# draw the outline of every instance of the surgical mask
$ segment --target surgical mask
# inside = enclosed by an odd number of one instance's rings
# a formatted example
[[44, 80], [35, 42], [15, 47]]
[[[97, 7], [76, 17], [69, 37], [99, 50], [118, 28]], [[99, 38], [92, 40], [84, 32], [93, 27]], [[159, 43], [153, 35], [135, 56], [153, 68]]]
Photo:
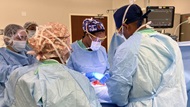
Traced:
[[28, 36], [29, 38], [33, 36], [35, 33], [35, 31], [33, 30], [28, 30]]
[[127, 40], [123, 34], [122, 33], [121, 38], [123, 38], [125, 42]]
[[92, 49], [94, 51], [100, 50], [99, 49], [101, 46], [101, 42], [92, 41], [91, 44], [90, 49]]
[[91, 37], [89, 35], [89, 39], [90, 38], [92, 42], [91, 43], [90, 49], [92, 49], [94, 51], [100, 50], [99, 49], [101, 46], [101, 41], [93, 41]]
[[117, 37], [118, 36], [121, 37], [125, 42], [127, 40], [124, 35], [125, 34], [117, 32], [115, 33]]
[[13, 44], [12, 47], [16, 52], [20, 52], [24, 50], [25, 50], [26, 46], [26, 41], [17, 41], [13, 40]]

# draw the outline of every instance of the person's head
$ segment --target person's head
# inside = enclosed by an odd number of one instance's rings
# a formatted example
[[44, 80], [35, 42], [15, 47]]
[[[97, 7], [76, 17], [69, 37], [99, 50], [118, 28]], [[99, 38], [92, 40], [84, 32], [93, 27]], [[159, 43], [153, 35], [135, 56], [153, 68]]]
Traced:
[[7, 47], [8, 48], [13, 51], [17, 52], [21, 52], [21, 51], [25, 50], [27, 38], [27, 34], [25, 30], [22, 26], [15, 24], [10, 24], [6, 26], [4, 30], [4, 42]]
[[36, 31], [35, 35], [28, 39], [28, 42], [30, 46], [31, 46], [34, 51], [36, 55], [38, 60], [53, 59], [55, 59], [61, 62], [61, 63], [65, 63], [68, 58], [69, 58], [70, 52], [70, 35], [67, 29], [63, 24], [57, 23], [47, 23], [47, 24], [39, 26], [36, 30]]
[[29, 37], [31, 37], [35, 34], [36, 30], [37, 25], [38, 27], [37, 23], [33, 22], [26, 22], [23, 27], [25, 28], [27, 32]]
[[138, 5], [134, 4], [131, 5], [126, 5], [118, 9], [114, 14], [114, 18], [116, 26], [116, 28], [121, 30], [121, 26], [122, 27], [123, 33], [126, 39], [127, 37], [127, 39], [142, 25], [144, 17], [143, 19], [143, 13], [141, 9]]
[[101, 44], [104, 40], [106, 38], [105, 33], [105, 29], [104, 25], [100, 22], [92, 18], [87, 18], [83, 21], [83, 25], [82, 27], [84, 32], [85, 44], [86, 45], [92, 49], [93, 50], [98, 50], [101, 45]]

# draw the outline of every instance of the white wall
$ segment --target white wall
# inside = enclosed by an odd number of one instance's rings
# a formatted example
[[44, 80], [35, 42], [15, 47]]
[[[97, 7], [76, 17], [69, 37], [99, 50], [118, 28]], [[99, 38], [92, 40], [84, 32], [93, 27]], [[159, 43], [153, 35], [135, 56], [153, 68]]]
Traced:
[[[59, 22], [65, 24], [68, 28], [70, 31], [70, 14], [82, 14], [91, 15], [104, 14], [110, 16], [106, 12], [107, 9], [111, 9], [112, 7], [112, 0], [0, 0], [1, 1], [0, 12], [1, 13], [0, 18], [0, 29], [4, 29], [5, 26], [9, 24], [14, 23], [22, 25], [26, 22], [29, 21], [34, 21], [38, 23], [39, 24], [43, 24], [47, 22]], [[108, 23], [108, 29], [112, 29], [112, 24], [108, 17], [109, 22]], [[22, 13], [26, 14], [26, 16], [22, 16]], [[2, 36], [1, 34], [0, 36], [1, 41], [2, 40]], [[0, 45], [3, 43], [0, 41]], [[108, 34], [110, 34], [109, 31]]]
[[[0, 25], [0, 29], [4, 29], [5, 26], [11, 23], [14, 23], [22, 25], [26, 22], [29, 21], [34, 21], [38, 23], [39, 24], [43, 24], [47, 22], [59, 22], [65, 24], [68, 28], [70, 31], [70, 18], [69, 18], [71, 14], [94, 15], [99, 14], [103, 14], [107, 16], [109, 21], [108, 24], [108, 45], [109, 45], [112, 35], [115, 31], [115, 25], [113, 19], [113, 12], [105, 13], [109, 9], [115, 9], [127, 4], [129, 4], [128, 0], [1, 0], [0, 13], [1, 13], [0, 18], [1, 16]], [[147, 1], [151, 1], [147, 4], [152, 5], [172, 5], [176, 7], [176, 13], [190, 13], [189, 10], [190, 10], [189, 3], [190, 5], [190, 0], [136, 0], [135, 4], [137, 4], [142, 7], [140, 8], [145, 8]], [[0, 34], [0, 46], [2, 43], [2, 37]], [[26, 16], [23, 16], [22, 15], [23, 12], [23, 15], [26, 13]], [[176, 22], [179, 22], [178, 18]]]
[[[157, 5], [158, 4], [158, 0], [150, 0], [152, 2], [148, 2], [149, 0], [136, 0], [135, 3], [136, 4], [137, 4], [142, 8], [143, 8], [147, 5], [145, 4], [153, 5]], [[113, 0], [113, 8], [118, 8], [125, 5], [129, 4], [129, 0]]]
[[176, 13], [181, 14], [190, 13], [190, 0], [159, 0], [159, 5], [163, 5], [167, 6], [165, 5], [171, 6], [175, 6], [175, 9]]
[[[63, 23], [67, 26], [69, 27], [69, 14], [71, 13], [84, 14], [93, 14], [106, 13], [106, 11], [108, 8], [112, 8], [112, 2], [109, 0], [62, 0], [2, 0], [4, 1], [1, 0], [0, 13], [1, 13], [0, 28], [2, 28], [8, 24], [11, 23], [17, 23], [22, 25], [27, 21], [35, 21], [40, 24], [43, 24], [49, 21], [54, 21]], [[24, 12], [26, 13], [26, 16], [22, 16], [21, 13]]]

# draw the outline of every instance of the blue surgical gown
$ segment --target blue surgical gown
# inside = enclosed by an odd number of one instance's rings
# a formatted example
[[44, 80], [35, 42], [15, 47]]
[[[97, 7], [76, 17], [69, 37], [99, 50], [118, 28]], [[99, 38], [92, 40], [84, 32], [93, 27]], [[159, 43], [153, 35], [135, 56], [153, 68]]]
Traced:
[[190, 41], [185, 41], [187, 42], [180, 42], [178, 43], [181, 51], [182, 53], [182, 57], [184, 65], [184, 70], [186, 85], [187, 90], [188, 100], [187, 107], [190, 107]]
[[187, 101], [187, 96], [184, 75], [183, 64], [180, 50], [177, 43], [167, 36], [159, 33], [151, 29], [146, 29], [135, 33], [127, 40], [122, 44], [118, 48], [114, 56], [113, 65], [110, 69], [111, 76], [107, 83], [108, 88], [108, 92], [113, 102], [119, 106], [130, 107], [186, 107]]
[[74, 42], [71, 46], [73, 51], [67, 63], [67, 66], [72, 69], [82, 73], [92, 72], [96, 72], [104, 74], [104, 73], [109, 72], [109, 66], [107, 56], [107, 54], [105, 49], [102, 45], [99, 50], [95, 51], [89, 51], [83, 48], [81, 48], [77, 42], [78, 41]]
[[28, 65], [33, 64], [36, 60], [34, 56], [26, 54], [26, 51], [20, 52], [22, 53], [17, 53], [12, 51], [8, 49], [3, 47], [4, 48], [0, 48], [0, 98], [3, 97], [3, 91], [5, 87], [5, 83], [8, 79], [8, 77], [13, 70], [19, 67]]
[[83, 75], [77, 72], [67, 68], [64, 64], [60, 64], [55, 60], [46, 60], [42, 62], [38, 62], [29, 66], [27, 66], [21, 67], [17, 69], [12, 73], [11, 74], [9, 79], [7, 83], [6, 82], [5, 96], [1, 104], [1, 102], [0, 101], [0, 106], [5, 105], [9, 107], [101, 107], [101, 106], [97, 98], [94, 90], [87, 78]]
[[125, 40], [125, 39], [121, 37], [122, 36], [118, 33], [114, 33], [114, 35], [112, 37], [108, 52], [108, 59], [110, 66], [112, 66], [113, 60], [114, 55], [116, 51], [120, 44], [121, 45]]

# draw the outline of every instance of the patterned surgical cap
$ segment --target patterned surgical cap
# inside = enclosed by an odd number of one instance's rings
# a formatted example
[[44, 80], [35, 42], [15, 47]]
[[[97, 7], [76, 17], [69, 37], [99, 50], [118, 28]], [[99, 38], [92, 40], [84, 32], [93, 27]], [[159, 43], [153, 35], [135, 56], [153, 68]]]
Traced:
[[100, 22], [92, 18], [86, 18], [83, 22], [83, 27], [82, 27], [84, 32], [88, 32], [87, 31], [91, 33], [100, 32], [101, 31], [105, 31], [105, 29], [104, 25]]
[[[40, 59], [39, 60], [49, 59], [55, 57], [60, 57], [58, 56], [57, 52], [60, 54], [62, 59], [65, 61], [67, 60], [66, 55], [70, 50], [70, 35], [67, 29], [63, 24], [57, 23], [48, 23], [42, 26], [37, 27], [37, 28], [36, 32], [34, 36], [28, 40], [29, 44], [33, 49], [37, 55], [40, 55]], [[62, 41], [60, 41], [56, 38], [58, 38]], [[56, 53], [56, 49], [57, 49], [57, 51]]]

